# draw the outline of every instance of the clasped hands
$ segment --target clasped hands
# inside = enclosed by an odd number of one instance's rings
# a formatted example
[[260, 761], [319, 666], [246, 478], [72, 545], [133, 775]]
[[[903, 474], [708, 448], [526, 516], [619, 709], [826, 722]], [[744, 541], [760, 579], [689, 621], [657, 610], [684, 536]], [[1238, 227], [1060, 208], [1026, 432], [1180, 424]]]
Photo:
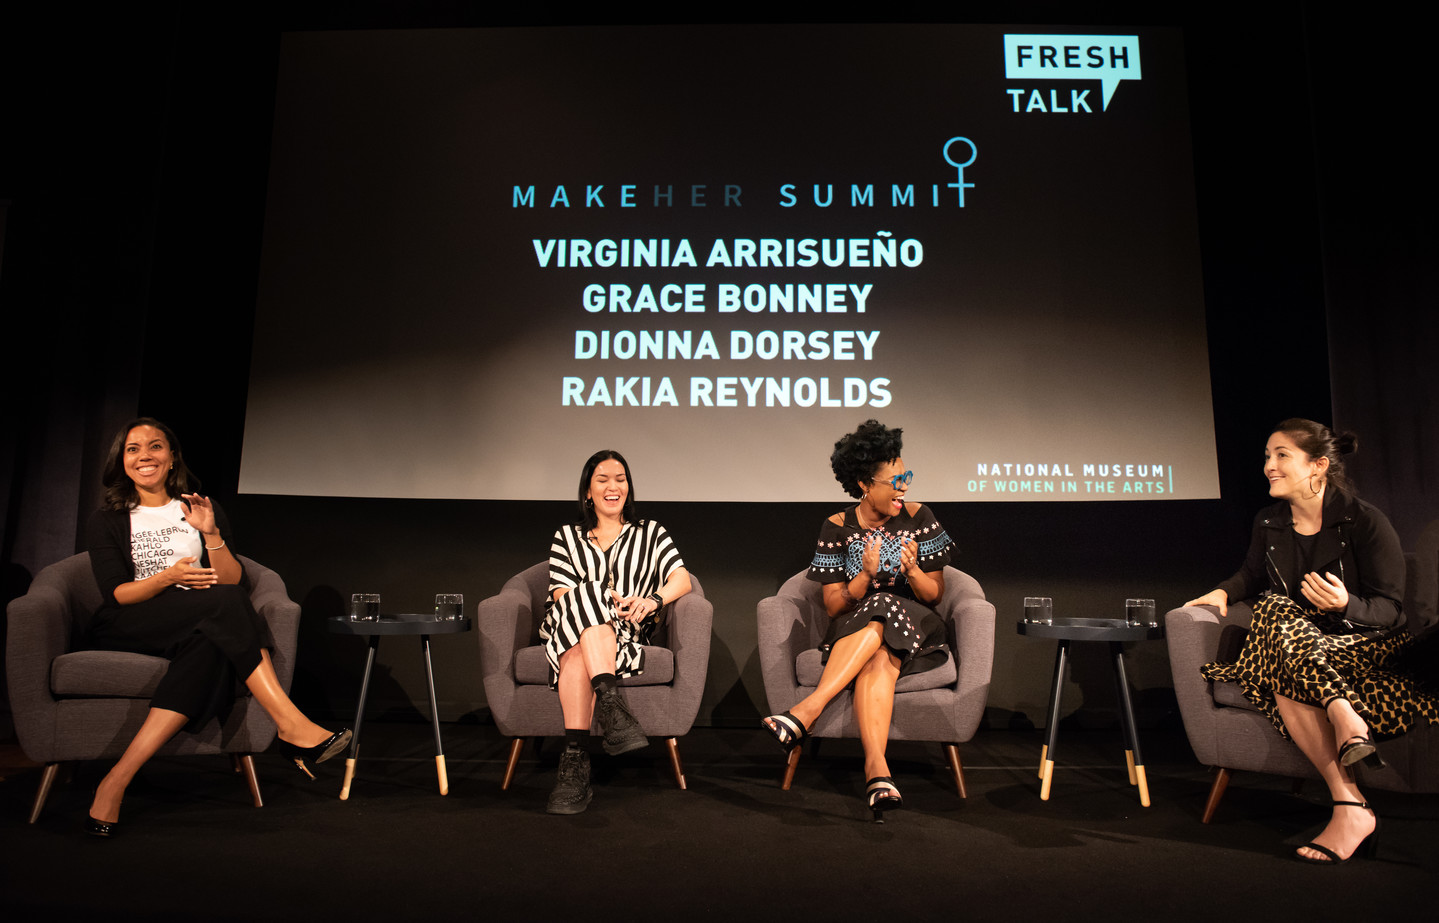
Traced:
[[[863, 572], [871, 578], [877, 577], [880, 572], [880, 554], [883, 538], [877, 534], [872, 534], [864, 539], [863, 553], [861, 563]], [[908, 575], [917, 565], [918, 545], [912, 538], [904, 538], [900, 544], [900, 571]]]
[[611, 597], [617, 613], [620, 619], [637, 623], [657, 611], [659, 607], [651, 596], [634, 596], [622, 597], [616, 592], [612, 590]]

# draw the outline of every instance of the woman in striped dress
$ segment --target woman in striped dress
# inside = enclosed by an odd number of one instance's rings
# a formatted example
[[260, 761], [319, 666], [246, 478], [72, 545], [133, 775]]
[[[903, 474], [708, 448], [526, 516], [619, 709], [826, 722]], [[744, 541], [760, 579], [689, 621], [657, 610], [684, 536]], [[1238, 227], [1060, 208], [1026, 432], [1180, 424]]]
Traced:
[[588, 756], [582, 745], [596, 716], [607, 754], [616, 755], [644, 747], [648, 742], [617, 687], [619, 679], [644, 672], [643, 649], [654, 627], [660, 609], [689, 592], [691, 585], [684, 563], [665, 529], [655, 521], [636, 518], [629, 464], [617, 451], [603, 450], [589, 457], [580, 476], [578, 493], [581, 521], [558, 529], [551, 544], [548, 606], [540, 631], [565, 720], [566, 748], [561, 757], [557, 784], [550, 797], [546, 811], [556, 814], [576, 814], [585, 810], [592, 797]]

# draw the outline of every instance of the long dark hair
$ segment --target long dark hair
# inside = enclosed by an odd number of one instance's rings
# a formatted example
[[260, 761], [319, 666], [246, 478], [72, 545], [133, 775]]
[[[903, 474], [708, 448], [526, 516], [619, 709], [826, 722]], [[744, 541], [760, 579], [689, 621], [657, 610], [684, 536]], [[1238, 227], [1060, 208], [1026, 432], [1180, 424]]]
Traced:
[[102, 508], [108, 510], [131, 510], [139, 504], [139, 494], [124, 468], [124, 450], [128, 436], [136, 427], [149, 426], [160, 431], [168, 443], [173, 464], [165, 479], [166, 493], [174, 500], [183, 494], [197, 492], [200, 488], [200, 481], [186, 466], [178, 437], [167, 425], [152, 417], [141, 417], [130, 421], [120, 428], [112, 442], [102, 470], [102, 482], [105, 488]]
[[1302, 418], [1289, 418], [1277, 424], [1271, 432], [1282, 432], [1294, 440], [1297, 447], [1312, 459], [1326, 457], [1329, 462], [1326, 479], [1340, 489], [1352, 494], [1354, 490], [1352, 483], [1347, 476], [1341, 456], [1351, 454], [1358, 449], [1358, 437], [1351, 432], [1335, 433], [1328, 427], [1314, 421]]
[[624, 469], [628, 488], [622, 514], [626, 522], [635, 522], [636, 518], [634, 505], [635, 495], [633, 479], [626, 459], [617, 451], [605, 449], [594, 453], [585, 464], [580, 477], [578, 492], [578, 501], [580, 512], [580, 523], [586, 532], [593, 529], [599, 524], [592, 502], [587, 501], [590, 482], [598, 465], [603, 461], [612, 459], [620, 462]]

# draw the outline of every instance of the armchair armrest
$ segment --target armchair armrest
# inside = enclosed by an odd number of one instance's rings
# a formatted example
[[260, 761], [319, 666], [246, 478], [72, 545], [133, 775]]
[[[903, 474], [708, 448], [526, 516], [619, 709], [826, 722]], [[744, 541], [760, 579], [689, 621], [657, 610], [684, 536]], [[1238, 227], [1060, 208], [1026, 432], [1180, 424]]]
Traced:
[[673, 709], [676, 713], [692, 715], [697, 713], [708, 671], [708, 664], [713, 628], [713, 604], [703, 596], [697, 580], [692, 576], [695, 590], [671, 604], [666, 627], [669, 647], [674, 654]]
[[289, 598], [286, 586], [278, 573], [246, 557], [240, 556], [240, 561], [251, 581], [251, 604], [267, 624], [273, 646], [271, 650], [272, 662], [282, 688], [288, 691], [292, 682], [295, 665], [292, 653], [296, 650], [301, 606]]
[[526, 584], [518, 577], [507, 582], [499, 593], [480, 602], [477, 619], [481, 664], [487, 701], [506, 700], [512, 696], [516, 687], [514, 662], [517, 651], [528, 643], [531, 630], [536, 621], [533, 598]]
[[809, 633], [805, 620], [806, 602], [791, 596], [778, 595], [762, 599], [757, 606], [758, 648], [769, 711], [776, 712], [787, 710], [799, 701], [799, 684], [795, 669], [795, 661], [801, 651], [808, 645]]
[[6, 672], [10, 706], [19, 739], [25, 742], [27, 757], [45, 763], [54, 743], [56, 701], [49, 690], [51, 662], [69, 649], [72, 619], [67, 596], [61, 590], [37, 580], [27, 594], [10, 602], [7, 608]]
[[961, 739], [966, 740], [973, 736], [982, 718], [993, 671], [997, 610], [993, 603], [981, 598], [967, 598], [954, 606], [950, 614], [951, 645], [956, 661], [958, 695], [955, 700], [956, 713], [963, 716]]

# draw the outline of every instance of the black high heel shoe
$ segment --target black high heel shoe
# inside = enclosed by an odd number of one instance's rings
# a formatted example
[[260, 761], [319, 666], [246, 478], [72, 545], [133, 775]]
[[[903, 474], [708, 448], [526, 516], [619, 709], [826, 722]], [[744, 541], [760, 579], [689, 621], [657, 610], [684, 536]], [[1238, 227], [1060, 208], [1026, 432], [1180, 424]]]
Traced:
[[[87, 816], [83, 825], [84, 832], [92, 836], [108, 838], [118, 834], [119, 821], [109, 822], [99, 820], [87, 811]], [[94, 795], [98, 792], [97, 788], [92, 794], [92, 808]]]
[[92, 816], [87, 815], [84, 825], [84, 832], [92, 836], [107, 838], [117, 835], [119, 822], [107, 822], [98, 820]]
[[276, 737], [279, 753], [286, 758], [293, 760], [297, 768], [312, 779], [317, 778], [308, 766], [307, 761], [319, 764], [342, 752], [349, 745], [352, 735], [351, 730], [347, 728], [336, 732], [319, 744], [308, 748], [303, 748]]
[[903, 807], [903, 799], [893, 781], [892, 777], [882, 776], [869, 779], [866, 785], [866, 796], [869, 807], [873, 813], [873, 819], [875, 823], [884, 823], [884, 812], [897, 809]]
[[1341, 858], [1331, 849], [1312, 841], [1301, 847], [1316, 850], [1328, 858], [1314, 858], [1295, 853], [1295, 858], [1310, 864], [1329, 865], [1342, 865], [1363, 851], [1365, 858], [1374, 858], [1377, 852], [1377, 845], [1379, 830], [1379, 819], [1377, 814], [1367, 802], [1341, 801], [1333, 801], [1332, 806], [1352, 806], [1367, 810], [1375, 816], [1375, 828], [1356, 847], [1349, 857]]
[[1371, 769], [1382, 769], [1387, 765], [1378, 751], [1375, 745], [1368, 736], [1355, 735], [1347, 740], [1339, 750], [1338, 755], [1340, 764], [1347, 767], [1362, 761]]

